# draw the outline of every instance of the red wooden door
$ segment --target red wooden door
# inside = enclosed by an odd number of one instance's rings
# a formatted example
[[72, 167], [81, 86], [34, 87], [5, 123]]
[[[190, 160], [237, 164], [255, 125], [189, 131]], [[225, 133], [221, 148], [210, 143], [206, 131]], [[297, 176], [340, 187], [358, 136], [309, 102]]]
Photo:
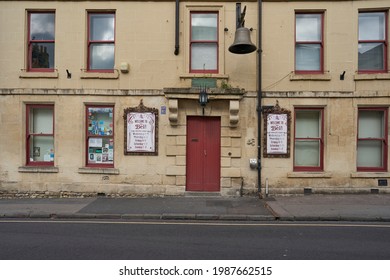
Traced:
[[187, 149], [186, 190], [189, 191], [220, 191], [220, 151], [221, 123], [219, 117], [188, 117], [187, 122]]

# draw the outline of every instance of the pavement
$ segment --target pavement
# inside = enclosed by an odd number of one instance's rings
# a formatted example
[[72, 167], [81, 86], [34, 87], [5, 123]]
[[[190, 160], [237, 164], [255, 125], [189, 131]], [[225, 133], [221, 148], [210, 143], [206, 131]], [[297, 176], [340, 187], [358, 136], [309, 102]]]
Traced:
[[143, 220], [147, 219], [156, 220], [199, 220], [206, 221], [210, 220], [231, 221], [345, 221], [390, 222], [390, 194], [347, 194], [327, 195], [311, 194], [299, 196], [278, 196], [261, 199], [252, 196], [236, 197], [209, 196], [157, 197], [111, 198], [105, 197], [83, 198], [34, 198], [12, 199], [0, 199], [0, 219], [116, 219]]

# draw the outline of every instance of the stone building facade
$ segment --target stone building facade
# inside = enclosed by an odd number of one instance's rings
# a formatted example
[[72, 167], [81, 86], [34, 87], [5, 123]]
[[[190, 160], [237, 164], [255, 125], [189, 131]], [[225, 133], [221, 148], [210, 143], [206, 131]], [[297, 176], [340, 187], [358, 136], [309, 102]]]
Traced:
[[[72, 196], [101, 194], [115, 196], [140, 195], [181, 195], [212, 191], [223, 196], [260, 193], [274, 194], [388, 192], [388, 108], [390, 101], [389, 47], [389, 2], [384, 0], [362, 1], [245, 1], [125, 1], [0, 1], [0, 69], [0, 123], [1, 129], [0, 196]], [[238, 17], [243, 11], [252, 42], [262, 50], [246, 54], [232, 54], [227, 50], [234, 40]], [[199, 104], [200, 93], [207, 91], [208, 103]]]

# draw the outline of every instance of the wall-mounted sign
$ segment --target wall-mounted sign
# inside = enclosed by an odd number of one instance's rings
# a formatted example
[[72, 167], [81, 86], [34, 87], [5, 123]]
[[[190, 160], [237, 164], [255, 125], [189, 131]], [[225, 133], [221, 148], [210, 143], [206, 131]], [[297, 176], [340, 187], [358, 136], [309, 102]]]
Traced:
[[268, 114], [267, 117], [267, 154], [287, 154], [287, 145], [288, 123], [288, 118], [287, 114]]
[[286, 158], [290, 157], [290, 132], [291, 112], [287, 110], [280, 108], [277, 101], [277, 105], [273, 107], [264, 111], [264, 141], [263, 156], [268, 158], [275, 157], [279, 157]]
[[141, 99], [140, 105], [137, 107], [128, 108], [124, 110], [125, 130], [125, 152], [124, 150], [125, 155], [158, 155], [158, 110], [153, 108], [148, 108], [143, 105], [143, 101]]

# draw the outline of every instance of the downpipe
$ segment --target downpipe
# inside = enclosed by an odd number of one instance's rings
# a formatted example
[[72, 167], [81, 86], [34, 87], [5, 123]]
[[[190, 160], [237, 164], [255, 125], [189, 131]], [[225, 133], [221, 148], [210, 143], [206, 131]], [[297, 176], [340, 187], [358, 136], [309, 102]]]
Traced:
[[176, 0], [175, 7], [175, 47], [174, 54], [177, 56], [179, 53], [179, 18], [179, 14], [180, 10], [179, 7], [180, 3], [179, 0]]

